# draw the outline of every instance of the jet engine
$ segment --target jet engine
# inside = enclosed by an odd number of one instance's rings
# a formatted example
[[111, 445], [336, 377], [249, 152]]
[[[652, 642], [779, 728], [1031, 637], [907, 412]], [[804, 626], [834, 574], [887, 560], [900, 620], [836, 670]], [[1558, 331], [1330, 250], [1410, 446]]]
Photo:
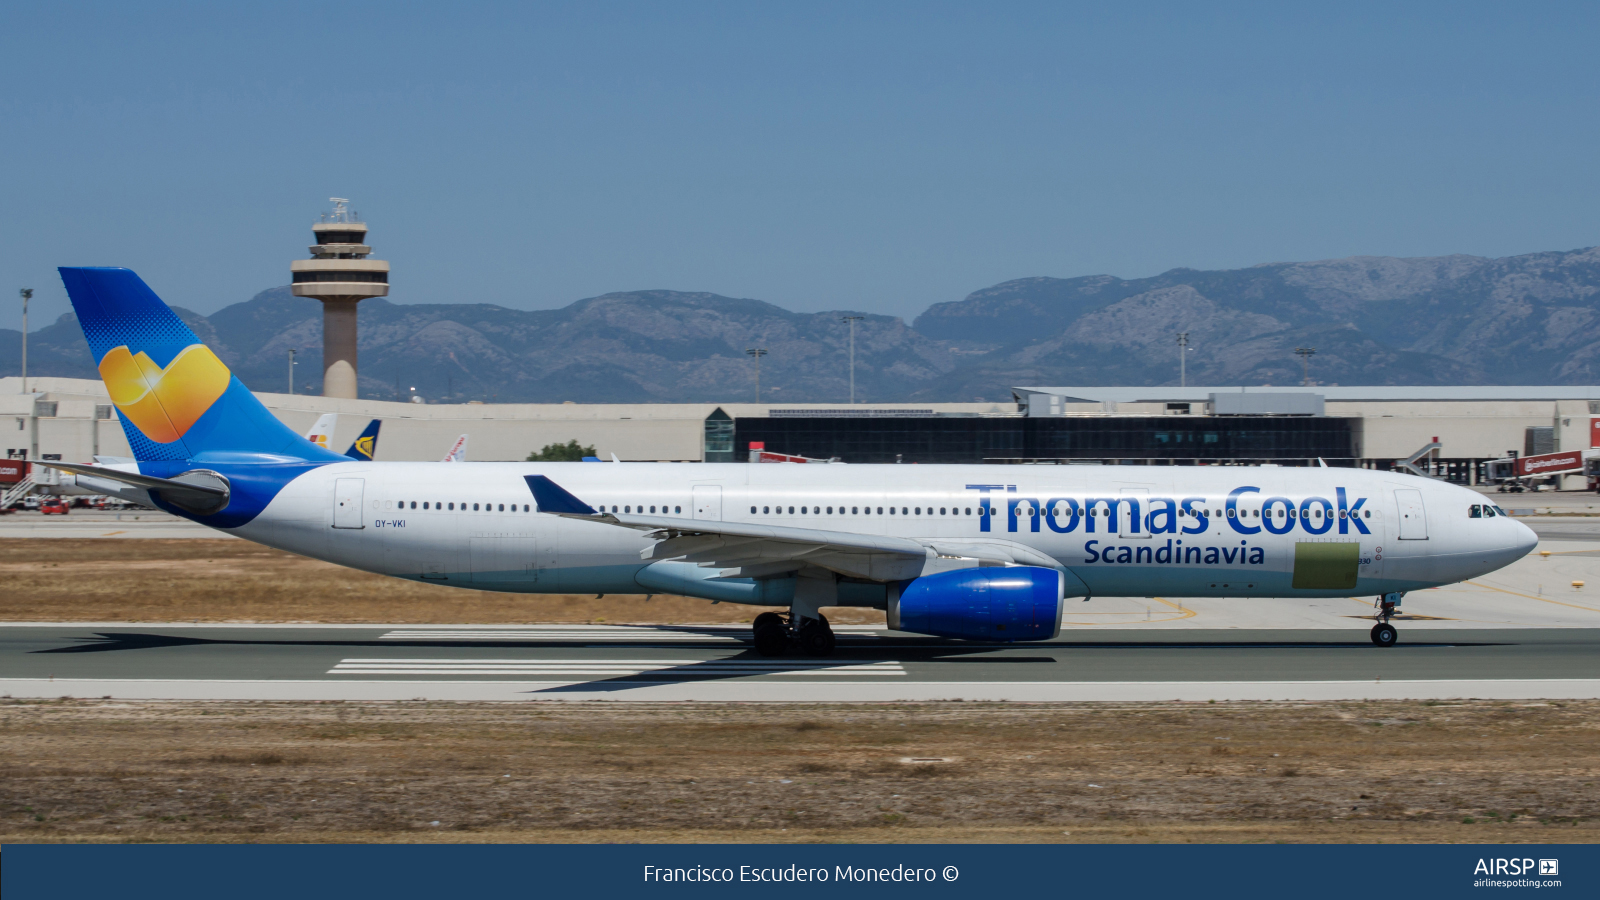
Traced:
[[1065, 585], [1061, 572], [1050, 568], [1017, 566], [966, 568], [924, 576], [899, 584], [898, 598], [891, 590], [888, 613], [889, 627], [903, 631], [969, 640], [1010, 641], [1048, 640], [1059, 634]]

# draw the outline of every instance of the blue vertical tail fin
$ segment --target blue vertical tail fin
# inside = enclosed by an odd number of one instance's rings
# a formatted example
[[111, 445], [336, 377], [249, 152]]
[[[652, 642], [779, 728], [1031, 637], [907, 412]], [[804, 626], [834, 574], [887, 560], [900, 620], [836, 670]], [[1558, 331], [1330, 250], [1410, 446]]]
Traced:
[[332, 462], [345, 458], [311, 443], [280, 422], [133, 271], [122, 268], [60, 268], [60, 273], [92, 354], [135, 456], [139, 462], [258, 457]]
[[374, 460], [381, 423], [380, 419], [373, 419], [345, 453], [346, 457], [361, 461], [369, 461]]

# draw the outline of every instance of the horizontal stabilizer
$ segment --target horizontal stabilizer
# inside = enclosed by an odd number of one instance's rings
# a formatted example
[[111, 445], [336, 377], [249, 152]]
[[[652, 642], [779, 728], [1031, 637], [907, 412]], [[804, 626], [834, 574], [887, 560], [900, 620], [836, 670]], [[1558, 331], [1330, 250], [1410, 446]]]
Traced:
[[586, 504], [545, 476], [533, 475], [524, 477], [536, 501], [539, 512], [562, 515], [579, 515], [590, 516], [599, 515], [598, 511]]
[[159, 493], [162, 499], [183, 509], [200, 514], [209, 514], [220, 510], [228, 504], [230, 492], [227, 482], [218, 475], [202, 471], [181, 474], [178, 479], [191, 478], [189, 481], [160, 478], [101, 466], [35, 461], [34, 465], [112, 481]]

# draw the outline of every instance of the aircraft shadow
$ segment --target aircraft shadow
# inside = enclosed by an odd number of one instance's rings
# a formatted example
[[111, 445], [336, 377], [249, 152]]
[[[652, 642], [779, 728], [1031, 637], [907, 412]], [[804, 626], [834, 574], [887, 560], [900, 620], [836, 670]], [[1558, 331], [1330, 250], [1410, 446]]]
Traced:
[[[838, 660], [856, 663], [866, 659], [883, 659], [883, 651], [894, 650], [896, 659], [904, 661], [969, 661], [967, 655], [1005, 649], [1072, 650], [1211, 650], [1338, 649], [1371, 648], [1366, 640], [1334, 641], [1057, 641], [1017, 643], [984, 643], [935, 638], [910, 638], [890, 637], [871, 642], [841, 642], [832, 658], [809, 658], [812, 666]], [[147, 632], [95, 632], [93, 637], [81, 638], [74, 645], [29, 651], [36, 654], [96, 653], [194, 646], [268, 646], [350, 648], [520, 649], [594, 647], [598, 642], [592, 639], [493, 641], [435, 639], [427, 640], [318, 640], [211, 638]], [[603, 647], [670, 647], [674, 649], [715, 649], [713, 644], [642, 637], [638, 640], [604, 640]], [[1509, 646], [1509, 642], [1475, 641], [1425, 641], [1409, 640], [1387, 649], [1398, 650], [1446, 647]], [[754, 656], [746, 649], [738, 656], [723, 659], [784, 659]], [[983, 659], [989, 663], [1017, 657]], [[722, 631], [704, 633], [732, 636]], [[749, 637], [739, 639], [748, 646]]]

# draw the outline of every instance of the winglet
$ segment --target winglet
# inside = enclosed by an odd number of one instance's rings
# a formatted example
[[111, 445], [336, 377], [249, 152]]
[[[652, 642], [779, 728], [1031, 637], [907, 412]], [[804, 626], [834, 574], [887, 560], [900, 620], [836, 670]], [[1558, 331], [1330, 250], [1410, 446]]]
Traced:
[[545, 476], [541, 475], [524, 476], [527, 483], [536, 501], [539, 512], [544, 513], [572, 515], [599, 515], [598, 511], [586, 504]]

